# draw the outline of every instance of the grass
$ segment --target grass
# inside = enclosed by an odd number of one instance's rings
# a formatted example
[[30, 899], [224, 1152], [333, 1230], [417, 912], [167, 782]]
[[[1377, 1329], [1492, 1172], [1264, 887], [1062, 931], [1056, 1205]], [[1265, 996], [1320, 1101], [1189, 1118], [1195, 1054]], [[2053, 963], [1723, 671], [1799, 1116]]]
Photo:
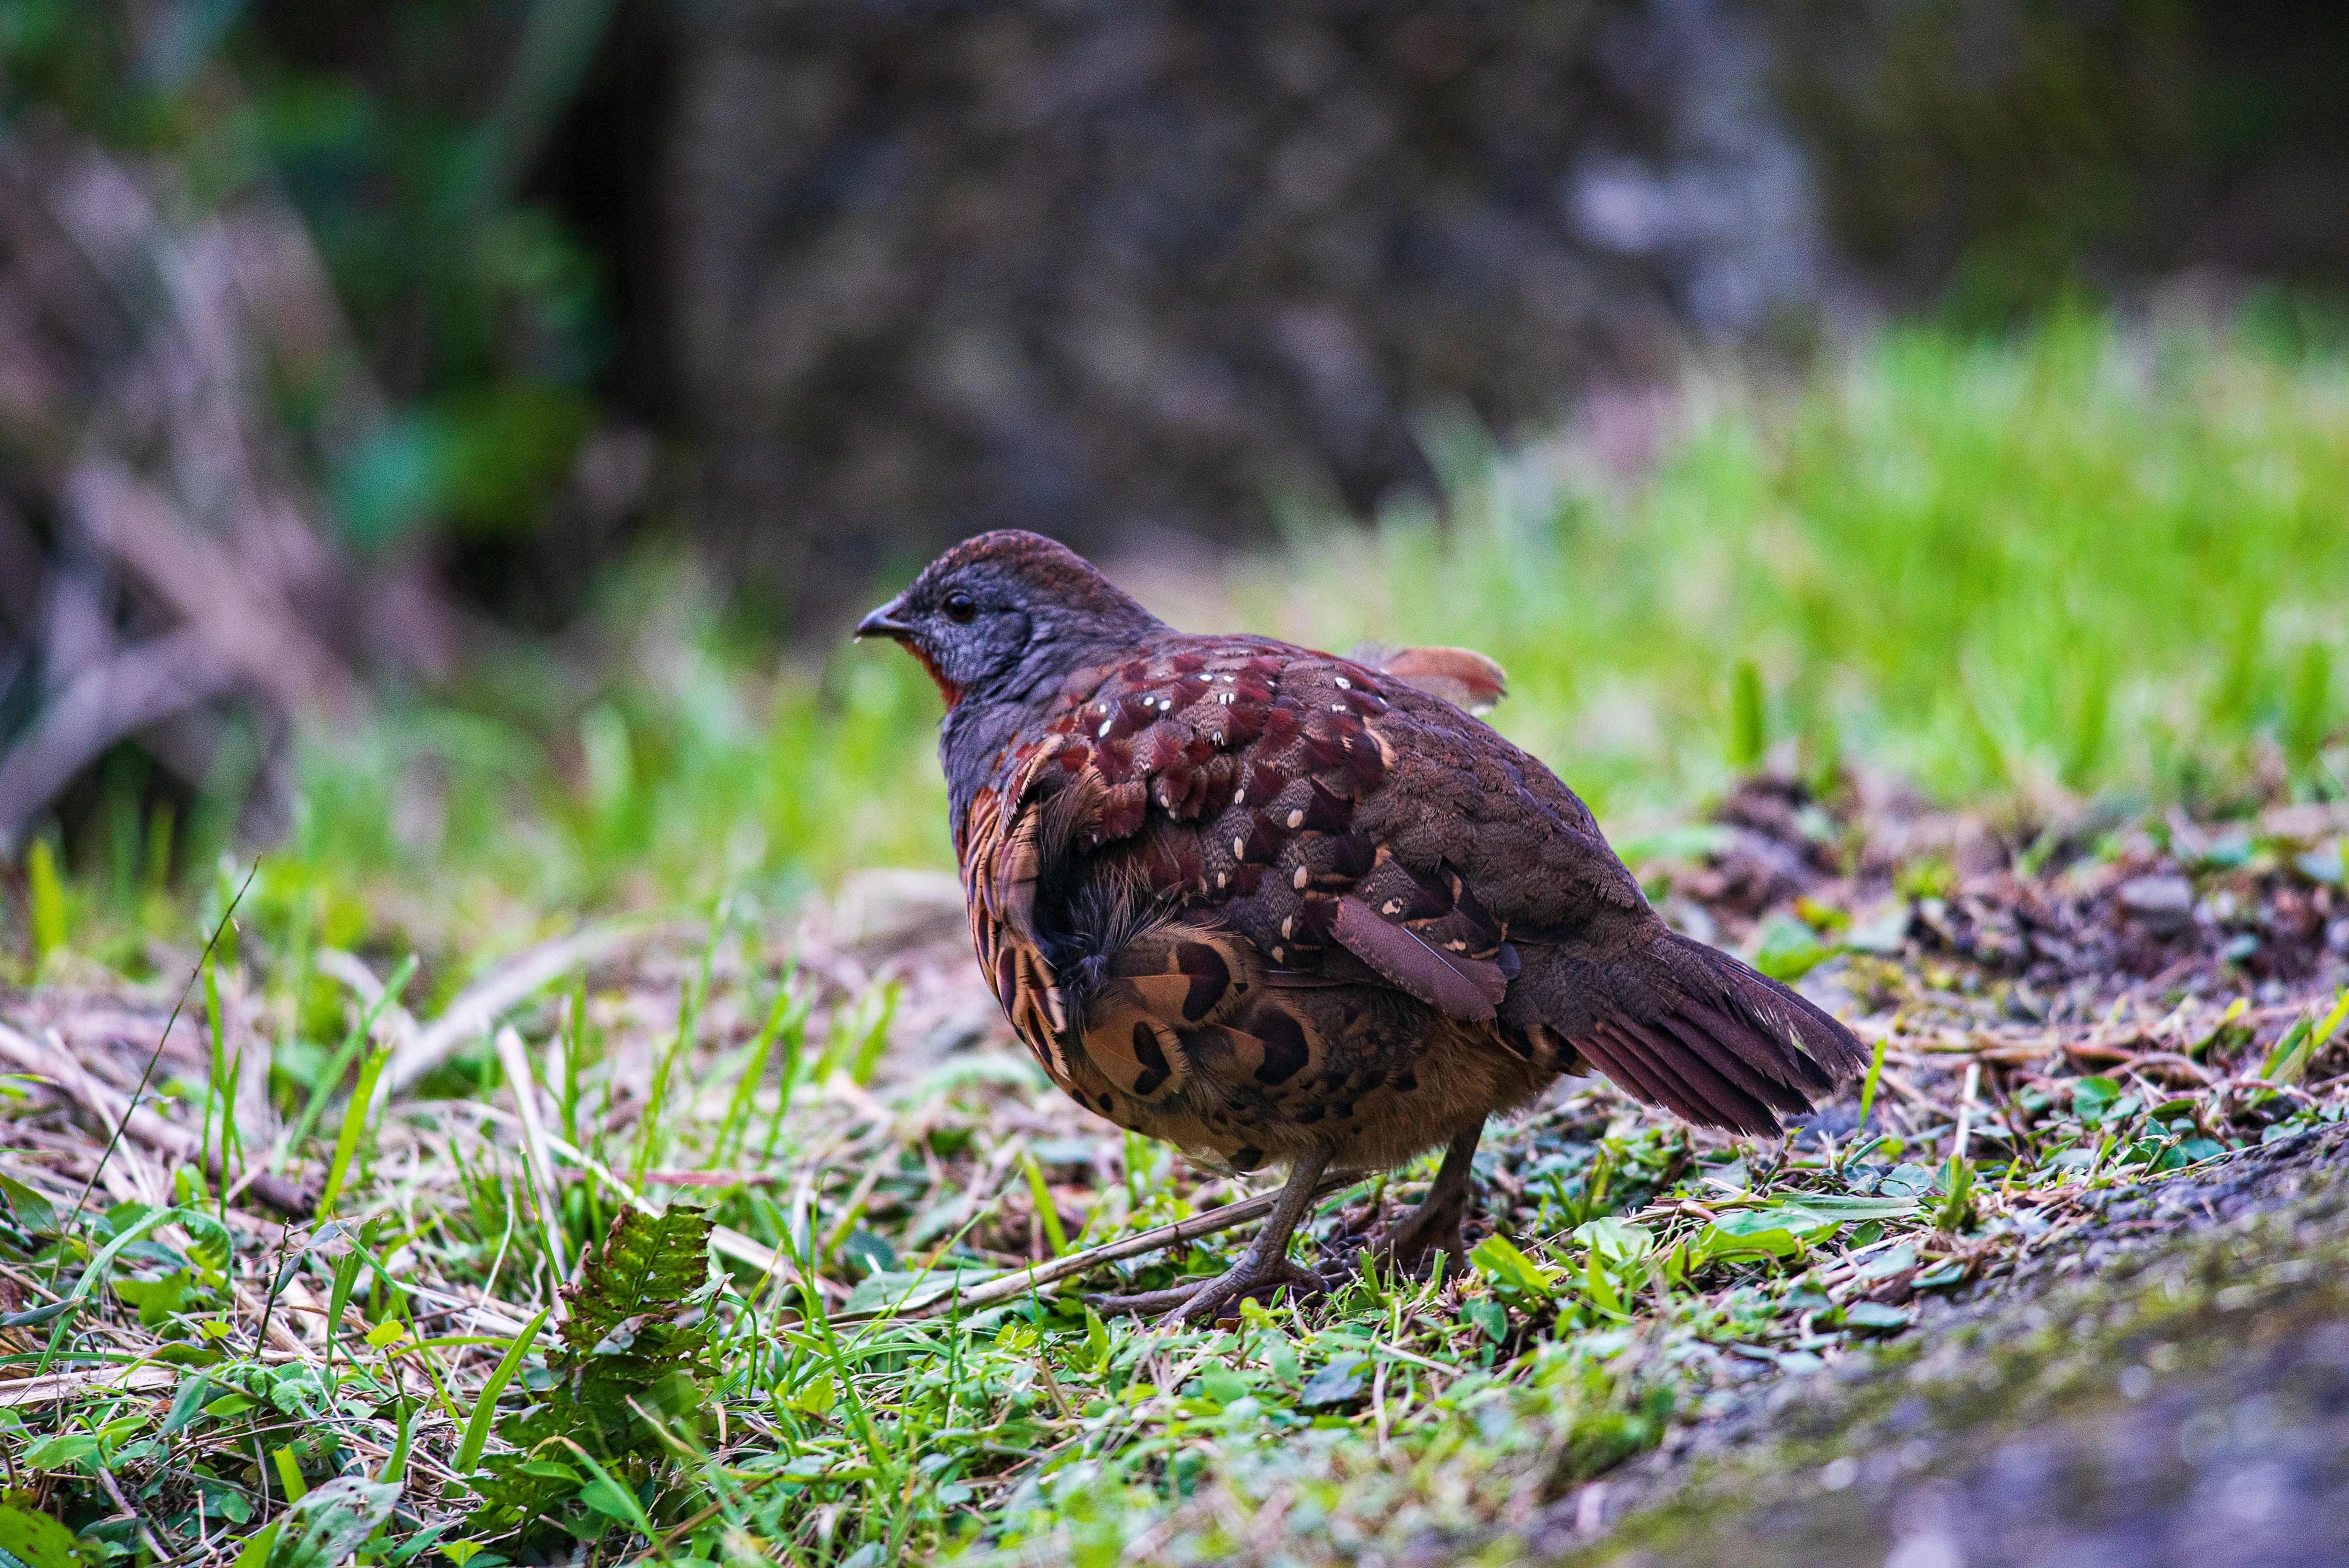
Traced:
[[[1143, 1140], [1106, 1138], [1011, 1051], [878, 1054], [889, 1002], [792, 971], [725, 921], [702, 943], [652, 955], [624, 986], [556, 994], [517, 1015], [529, 1048], [475, 1049], [382, 1113], [355, 1090], [331, 1153], [343, 1192], [330, 1223], [273, 1225], [128, 1140], [83, 1213], [46, 1137], [6, 1163], [0, 1272], [17, 1304], [0, 1331], [0, 1391], [42, 1375], [95, 1380], [72, 1397], [0, 1408], [14, 1501], [63, 1516], [99, 1558], [225, 1562], [273, 1521], [289, 1543], [347, 1527], [370, 1561], [752, 1562], [874, 1565], [908, 1556], [986, 1562], [1331, 1561], [1434, 1531], [1516, 1524], [1755, 1375], [1802, 1369], [1909, 1326], [1917, 1296], [1976, 1279], [2090, 1219], [2099, 1193], [2341, 1116], [2349, 1078], [2317, 1070], [2347, 1007], [2239, 1007], [2223, 996], [2110, 1015], [2102, 1035], [2050, 1053], [2042, 1025], [1995, 1027], [1914, 956], [1875, 975], [1881, 1094], [1864, 1130], [1794, 1148], [1695, 1136], [1596, 1088], [1492, 1138], [1481, 1171], [1495, 1223], [1463, 1282], [1352, 1275], [1326, 1302], [1247, 1309], [1237, 1329], [1200, 1332], [1100, 1320], [1069, 1290], [917, 1318], [889, 1307], [1213, 1206], [1235, 1192]], [[1099, 1284], [1151, 1288], [1227, 1265], [1244, 1234], [1103, 1269]], [[556, 1147], [552, 1180], [533, 1180], [516, 1113], [527, 1095]], [[773, 1253], [765, 1267], [708, 1257], [711, 1224]], [[1325, 1247], [1366, 1191], [1332, 1196], [1313, 1227]], [[555, 1258], [588, 1258], [558, 1306]], [[668, 1094], [646, 1090], [661, 1059], [676, 1068]], [[1424, 1162], [1389, 1189], [1399, 1199], [1432, 1173]]]
[[1755, 672], [1765, 748], [1809, 774], [1852, 760], [1906, 778], [1943, 802], [2017, 796], [2039, 805], [2100, 791], [2210, 801], [2266, 766], [2308, 793], [2341, 793], [2339, 731], [2349, 698], [2337, 673], [2349, 651], [2335, 590], [2349, 564], [2349, 379], [2340, 360], [2286, 361], [2195, 331], [2121, 333], [2094, 319], [2060, 319], [2020, 342], [1984, 342], [1904, 330], [1792, 393], [1735, 380], [1691, 383], [1676, 403], [1647, 410], [1661, 454], [1652, 474], [1618, 477], [1585, 439], [1491, 467], [1465, 449], [1467, 511], [1452, 528], [1405, 516], [1369, 535], [1315, 537], [1288, 571], [1240, 594], [1250, 619], [1332, 647], [1356, 638], [1469, 643], [1498, 657], [1513, 679], [1499, 722], [1608, 813], [1676, 807], [1719, 786], [1739, 751], [1738, 671]]
[[[8, 1502], [63, 1516], [97, 1559], [229, 1562], [278, 1522], [251, 1568], [341, 1539], [369, 1562], [785, 1562], [1330, 1560], [1432, 1531], [1518, 1522], [1742, 1383], [1900, 1332], [1914, 1300], [2061, 1241], [2092, 1195], [2339, 1112], [2339, 1011], [2299, 999], [2165, 998], [2159, 1014], [2114, 1013], [2058, 1051], [1911, 950], [1862, 986], [1885, 1059], [1867, 1131], [1799, 1149], [1695, 1139], [1595, 1089], [1491, 1139], [1481, 1170], [1498, 1231], [1463, 1282], [1350, 1278], [1325, 1302], [1251, 1309], [1235, 1333], [1103, 1324], [1069, 1291], [925, 1316], [864, 1310], [1215, 1208], [1240, 1190], [1090, 1119], [956, 1011], [960, 913], [911, 914], [879, 948], [792, 916], [854, 868], [950, 864], [926, 683], [894, 649], [845, 649], [762, 665], [687, 567], [655, 561], [615, 584], [593, 644], [499, 656], [455, 691], [397, 700], [363, 733], [306, 740], [292, 831], [242, 890], [212, 806], [188, 823], [173, 885], [170, 819], [109, 807], [84, 842], [36, 842], [0, 916], [20, 990], [0, 1020], [126, 996], [151, 1013], [143, 1039], [85, 1050], [103, 1090], [128, 1091], [208, 937], [219, 941], [157, 1077], [167, 1118], [203, 1133], [196, 1159], [130, 1140], [93, 1176], [101, 1145], [17, 1083], [0, 1198], [0, 1378], [112, 1376], [0, 1409]], [[2349, 366], [2069, 319], [2008, 343], [1898, 332], [1799, 388], [1697, 378], [1658, 410], [1653, 465], [1627, 473], [1579, 437], [1502, 461], [1462, 445], [1462, 506], [1449, 528], [1399, 513], [1365, 535], [1305, 527], [1278, 552], [1145, 593], [1186, 624], [1250, 625], [1337, 647], [1359, 636], [1478, 645], [1512, 672], [1501, 721], [1620, 825], [1682, 821], [1741, 764], [1885, 769], [1939, 799], [2049, 817], [2092, 795], [2149, 809], [2343, 794], [2337, 591], [2349, 558]], [[522, 948], [622, 910], [656, 916], [613, 957], [514, 1004], [410, 1091], [377, 1095], [384, 1054]], [[334, 1186], [332, 1216], [287, 1227], [205, 1176], [205, 1153]], [[1244, 1230], [1098, 1274], [1143, 1289], [1224, 1266]], [[1370, 1192], [1331, 1198], [1313, 1229], [1330, 1248]]]

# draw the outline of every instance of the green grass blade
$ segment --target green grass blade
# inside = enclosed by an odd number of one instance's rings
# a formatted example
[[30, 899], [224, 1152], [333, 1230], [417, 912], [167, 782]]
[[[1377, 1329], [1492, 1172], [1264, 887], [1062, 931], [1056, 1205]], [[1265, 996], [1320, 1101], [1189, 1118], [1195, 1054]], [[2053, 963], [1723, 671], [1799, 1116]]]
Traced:
[[524, 1359], [553, 1309], [551, 1305], [540, 1310], [521, 1330], [498, 1361], [483, 1386], [465, 1427], [452, 1467], [459, 1476], [470, 1475], [476, 1467], [495, 1422], [495, 1406], [504, 1388], [519, 1371]]
[[1858, 1146], [1857, 1133], [1865, 1130], [1877, 1094], [1891, 1033], [1888, 1028], [1877, 1040], [1872, 1050], [1870, 1064], [1863, 1086], [1859, 1118], [1855, 1132], [1854, 1147]]
[[321, 1073], [301, 1115], [282, 1146], [287, 1155], [299, 1150], [312, 1132], [328, 1100], [385, 1009], [395, 1004], [418, 965], [418, 957], [412, 953], [399, 965], [376, 998], [353, 1025]]
[[701, 1009], [709, 991], [716, 953], [732, 920], [732, 900], [722, 898], [713, 914], [710, 935], [703, 949], [697, 975], [681, 990], [675, 1034], [658, 1059], [644, 1109], [640, 1115], [638, 1147], [630, 1172], [630, 1185], [641, 1191], [658, 1149], [661, 1125], [676, 1064], [688, 1054], [696, 1035]]
[[25, 863], [28, 887], [29, 921], [37, 969], [51, 954], [67, 947], [70, 936], [66, 899], [52, 844], [45, 836], [34, 839], [26, 850]]
[[776, 996], [750, 1047], [742, 1072], [721, 1123], [705, 1168], [714, 1170], [723, 1167], [730, 1153], [746, 1137], [755, 1094], [763, 1079], [775, 1040], [795, 1002], [790, 974], [786, 974], [778, 985]]
[[1042, 1168], [1032, 1152], [1022, 1150], [1021, 1160], [1034, 1202], [1037, 1216], [1045, 1237], [1055, 1256], [1065, 1255], [1069, 1247], [1065, 1231], [1050, 1194]]
[[323, 1191], [317, 1207], [317, 1216], [322, 1219], [330, 1216], [345, 1184], [362, 1136], [371, 1119], [377, 1083], [392, 1054], [388, 1047], [379, 1047], [369, 1053], [345, 1111]]
[[1751, 657], [1739, 659], [1734, 667], [1732, 698], [1732, 729], [1729, 761], [1733, 771], [1749, 774], [1759, 769], [1767, 752], [1766, 711], [1759, 668]]

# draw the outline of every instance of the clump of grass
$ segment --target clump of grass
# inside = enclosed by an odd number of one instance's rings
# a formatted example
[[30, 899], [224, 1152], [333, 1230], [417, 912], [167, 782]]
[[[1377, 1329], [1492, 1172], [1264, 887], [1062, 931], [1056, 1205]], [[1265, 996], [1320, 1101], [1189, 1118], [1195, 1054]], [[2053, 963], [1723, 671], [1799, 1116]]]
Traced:
[[1943, 801], [2106, 792], [2209, 801], [2267, 765], [2318, 799], [2344, 792], [2345, 633], [2332, 607], [2349, 555], [2349, 371], [2336, 359], [2280, 360], [2222, 332], [2118, 328], [2095, 317], [2065, 317], [2012, 339], [1966, 339], [1926, 327], [1894, 330], [1793, 392], [1701, 376], [1653, 410], [1653, 469], [1625, 475], [1570, 438], [1497, 462], [1471, 442], [1454, 468], [1460, 502], [1450, 522], [1399, 512], [1367, 535], [1315, 527], [1289, 558], [1233, 576], [1240, 618], [1327, 647], [1359, 639], [1472, 644], [1503, 662], [1513, 689], [1495, 719], [1606, 811], [1676, 808], [1764, 755], [1807, 777], [1847, 759], [1906, 777]]

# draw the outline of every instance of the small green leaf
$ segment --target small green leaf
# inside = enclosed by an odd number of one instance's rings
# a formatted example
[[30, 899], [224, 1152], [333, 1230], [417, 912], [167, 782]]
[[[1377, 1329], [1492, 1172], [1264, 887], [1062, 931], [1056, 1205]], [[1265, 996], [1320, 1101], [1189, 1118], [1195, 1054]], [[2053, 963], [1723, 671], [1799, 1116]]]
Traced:
[[2092, 1077], [2084, 1077], [2072, 1086], [2072, 1114], [2091, 1125], [2102, 1121], [2116, 1099], [2121, 1099], [2121, 1085], [2098, 1073]]
[[1618, 1319], [1628, 1319], [1628, 1314], [1611, 1275], [1603, 1264], [1601, 1251], [1594, 1246], [1585, 1256], [1584, 1287], [1591, 1301], [1600, 1311]]
[[1555, 1295], [1556, 1283], [1552, 1274], [1501, 1235], [1495, 1234], [1480, 1242], [1469, 1254], [1470, 1262], [1498, 1287], [1547, 1298]]
[[168, 1437], [190, 1424], [203, 1412], [203, 1401], [210, 1389], [209, 1375], [199, 1372], [180, 1383], [161, 1429], [161, 1435]]
[[2349, 989], [2345, 989], [2333, 1008], [2314, 1027], [2304, 1015], [2270, 1053], [2260, 1075], [2271, 1083], [2281, 1086], [2296, 1084], [2304, 1075], [2311, 1061], [2349, 1016]]
[[599, 1477], [588, 1482], [579, 1493], [580, 1501], [593, 1511], [622, 1522], [628, 1522], [639, 1514], [639, 1505], [634, 1497], [609, 1478]]
[[1656, 1250], [1656, 1238], [1653, 1231], [1615, 1216], [1603, 1216], [1575, 1227], [1570, 1239], [1597, 1250], [1610, 1259], [1638, 1259], [1647, 1257]]
[[34, 1189], [15, 1178], [0, 1174], [0, 1202], [5, 1204], [19, 1227], [35, 1235], [53, 1235], [58, 1228], [54, 1206]]
[[20, 1462], [27, 1470], [48, 1471], [68, 1468], [97, 1453], [101, 1442], [98, 1434], [86, 1432], [57, 1433], [35, 1441], [23, 1451]]
[[1252, 1391], [1247, 1381], [1237, 1373], [1225, 1367], [1214, 1367], [1201, 1374], [1201, 1385], [1204, 1392], [1220, 1406], [1228, 1406], [1240, 1399], [1248, 1396]]
[[1917, 1263], [1915, 1248], [1907, 1243], [1900, 1243], [1860, 1263], [1858, 1271], [1861, 1278], [1872, 1280], [1890, 1278], [1914, 1269]]
[[[841, 1245], [840, 1254], [844, 1260], [861, 1265], [870, 1273], [892, 1272], [898, 1270], [899, 1260], [894, 1249], [884, 1237], [860, 1226]], [[1059, 1224], [1056, 1213], [1048, 1232]]]
[[76, 1553], [74, 1535], [55, 1519], [20, 1509], [11, 1505], [0, 1504], [0, 1561], [12, 1557], [26, 1568], [79, 1568], [81, 1560]]
[[1782, 1228], [1767, 1228], [1748, 1231], [1727, 1229], [1722, 1222], [1707, 1226], [1696, 1238], [1697, 1250], [1708, 1260], [1730, 1262], [1789, 1258], [1801, 1253], [1802, 1244], [1792, 1232]]
[[1465, 1301], [1461, 1308], [1463, 1317], [1482, 1332], [1485, 1338], [1497, 1345], [1505, 1342], [1508, 1335], [1508, 1319], [1506, 1311], [1499, 1302], [1483, 1298]]
[[199, 1209], [182, 1207], [179, 1220], [190, 1237], [186, 1255], [205, 1273], [207, 1280], [215, 1283], [226, 1274], [233, 1256], [233, 1240], [224, 1225]]
[[1360, 1370], [1368, 1364], [1368, 1358], [1360, 1355], [1348, 1354], [1335, 1357], [1307, 1382], [1299, 1397], [1299, 1404], [1307, 1409], [1347, 1403], [1360, 1396], [1367, 1380]]
[[1910, 1319], [1906, 1313], [1897, 1307], [1868, 1300], [1862, 1300], [1850, 1304], [1843, 1311], [1843, 1319], [1847, 1327], [1870, 1332], [1896, 1332], [1909, 1326]]
[[1778, 914], [1765, 923], [1753, 961], [1754, 967], [1766, 975], [1783, 983], [1793, 983], [1837, 954], [1837, 947], [1821, 941], [1811, 927], [1789, 916]]

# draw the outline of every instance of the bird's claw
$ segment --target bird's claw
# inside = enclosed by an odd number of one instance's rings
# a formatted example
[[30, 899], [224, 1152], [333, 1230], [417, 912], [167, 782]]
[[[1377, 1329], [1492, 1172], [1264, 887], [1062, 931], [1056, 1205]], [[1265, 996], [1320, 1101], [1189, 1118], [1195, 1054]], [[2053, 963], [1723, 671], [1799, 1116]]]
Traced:
[[1444, 1258], [1446, 1279], [1458, 1279], [1468, 1267], [1463, 1229], [1465, 1202], [1445, 1202], [1432, 1194], [1406, 1216], [1383, 1227], [1367, 1239], [1366, 1250], [1379, 1259], [1381, 1270], [1426, 1277], [1435, 1256]]

